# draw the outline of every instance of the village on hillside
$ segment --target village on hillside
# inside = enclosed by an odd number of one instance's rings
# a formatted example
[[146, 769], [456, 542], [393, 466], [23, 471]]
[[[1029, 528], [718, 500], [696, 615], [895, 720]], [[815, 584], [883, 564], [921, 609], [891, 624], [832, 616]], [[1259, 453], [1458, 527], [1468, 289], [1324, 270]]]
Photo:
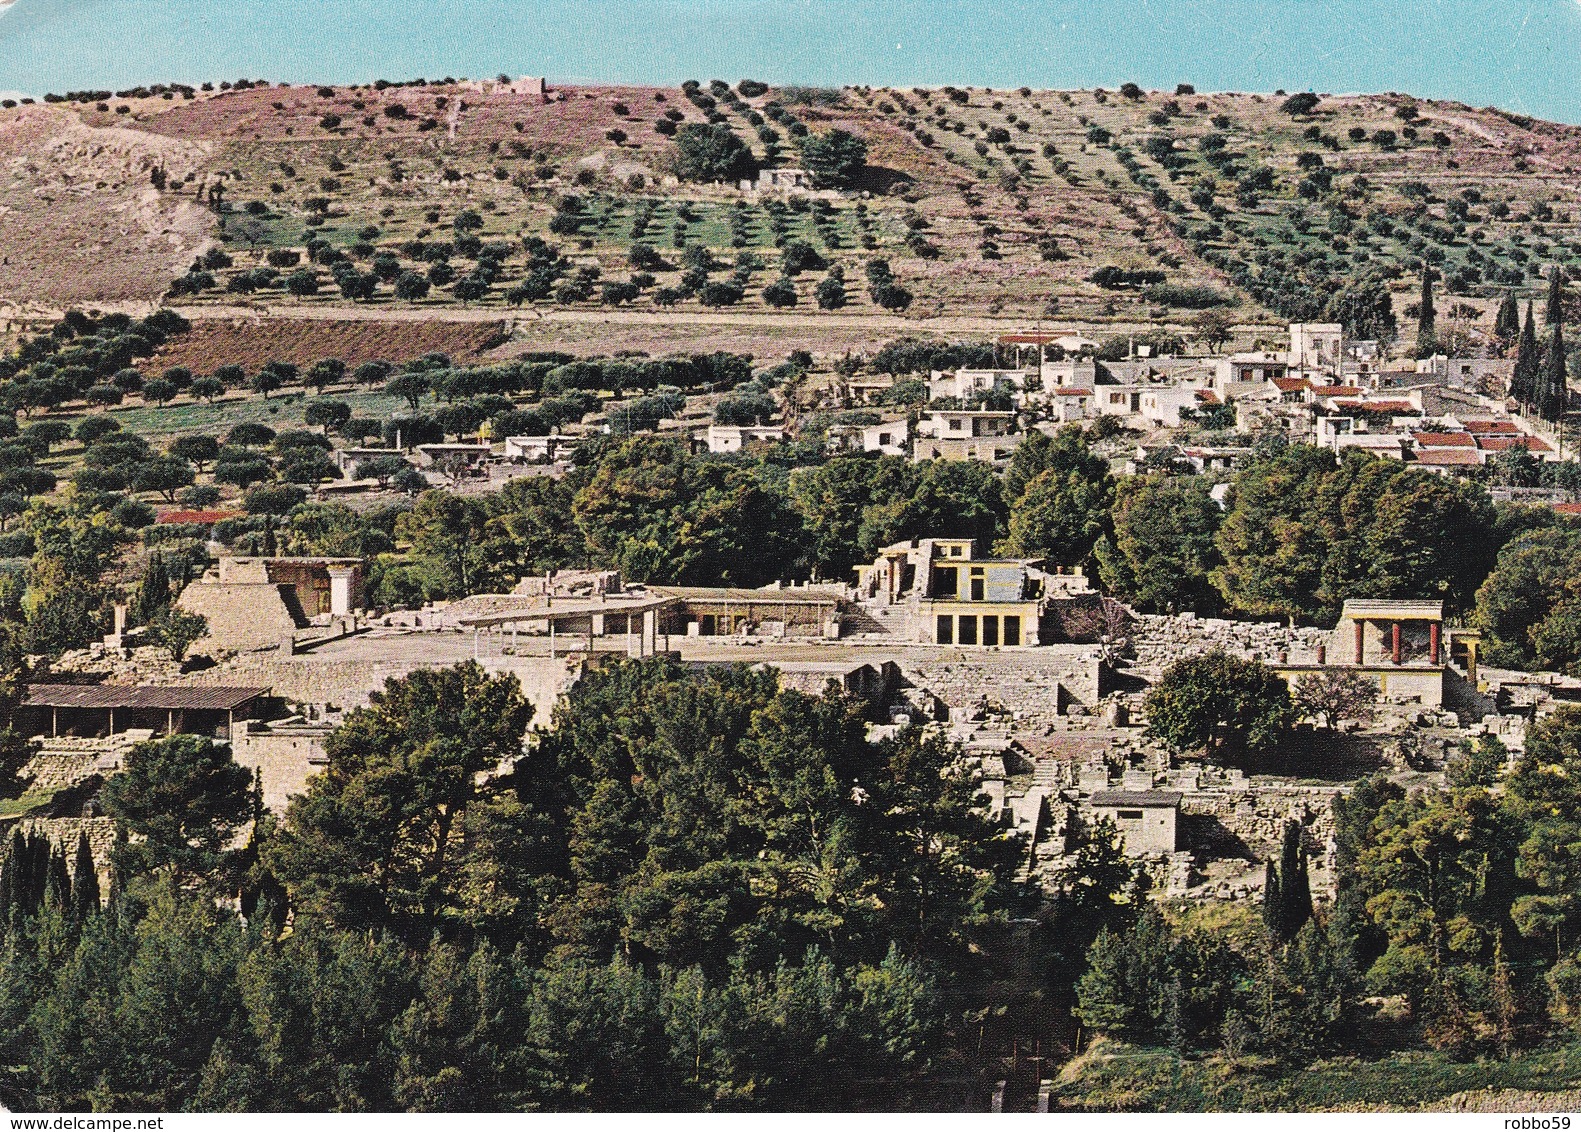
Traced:
[[9, 1108], [275, 1111], [720, 1109], [1014, 1111], [1543, 1107], [1581, 1090], [1571, 1065], [1581, 1011], [1581, 439], [1575, 401], [1581, 309], [1581, 129], [1414, 97], [956, 88], [578, 87], [506, 76], [337, 87], [230, 80], [0, 101], [0, 244], [0, 1102]]

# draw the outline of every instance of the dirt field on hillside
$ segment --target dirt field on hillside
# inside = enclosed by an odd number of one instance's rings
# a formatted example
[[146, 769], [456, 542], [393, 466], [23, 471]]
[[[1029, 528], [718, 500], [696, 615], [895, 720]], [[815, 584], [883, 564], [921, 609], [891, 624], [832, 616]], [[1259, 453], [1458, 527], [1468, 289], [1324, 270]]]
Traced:
[[503, 322], [403, 321], [338, 321], [323, 319], [224, 320], [196, 322], [189, 333], [178, 336], [154, 357], [151, 370], [183, 365], [196, 373], [210, 373], [220, 365], [235, 364], [252, 373], [270, 359], [305, 366], [323, 358], [337, 358], [351, 368], [373, 359], [397, 363], [439, 351], [458, 361], [475, 361], [486, 349], [503, 341]]

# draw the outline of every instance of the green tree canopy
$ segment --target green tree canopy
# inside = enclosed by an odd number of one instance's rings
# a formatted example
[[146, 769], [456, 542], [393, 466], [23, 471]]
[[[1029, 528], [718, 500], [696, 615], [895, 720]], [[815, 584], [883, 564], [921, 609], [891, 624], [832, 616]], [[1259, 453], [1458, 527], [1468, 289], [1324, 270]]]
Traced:
[[754, 177], [758, 164], [749, 147], [725, 124], [689, 123], [679, 128], [674, 140], [676, 172], [682, 179], [695, 182], [733, 182]]
[[1294, 721], [1294, 710], [1285, 681], [1256, 660], [1242, 660], [1219, 650], [1176, 659], [1168, 666], [1147, 696], [1148, 732], [1178, 753], [1204, 751], [1212, 758], [1268, 751], [1282, 739]]
[[118, 826], [139, 839], [121, 847], [120, 868], [133, 873], [169, 868], [182, 878], [213, 876], [226, 861], [234, 835], [253, 815], [252, 774], [232, 760], [228, 748], [200, 735], [176, 735], [164, 740], [136, 744], [128, 753], [123, 770], [106, 781], [100, 798], [106, 813], [117, 821]]
[[809, 134], [801, 140], [800, 146], [802, 162], [813, 178], [814, 185], [819, 188], [850, 188], [854, 183], [866, 165], [867, 145], [863, 139], [845, 130], [836, 128], [822, 133]]

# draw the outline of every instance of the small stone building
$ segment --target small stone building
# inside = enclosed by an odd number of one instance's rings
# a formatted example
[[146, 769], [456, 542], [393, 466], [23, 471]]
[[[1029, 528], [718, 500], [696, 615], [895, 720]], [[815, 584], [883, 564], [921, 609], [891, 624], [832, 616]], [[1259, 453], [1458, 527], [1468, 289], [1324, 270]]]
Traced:
[[1121, 836], [1124, 850], [1129, 856], [1149, 856], [1174, 853], [1177, 848], [1177, 831], [1179, 812], [1183, 796], [1180, 792], [1156, 790], [1101, 790], [1092, 794], [1086, 806], [1093, 818], [1108, 818], [1115, 826]]

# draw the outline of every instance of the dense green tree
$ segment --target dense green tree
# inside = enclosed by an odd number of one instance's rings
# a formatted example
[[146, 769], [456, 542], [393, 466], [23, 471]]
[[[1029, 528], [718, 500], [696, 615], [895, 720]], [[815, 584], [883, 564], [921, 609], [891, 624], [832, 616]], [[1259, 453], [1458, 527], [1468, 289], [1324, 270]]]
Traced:
[[871, 561], [880, 547], [893, 539], [897, 532], [893, 524], [903, 502], [913, 493], [917, 477], [916, 467], [903, 457], [853, 455], [834, 457], [824, 463], [796, 468], [789, 478], [789, 500], [800, 516], [811, 544], [811, 558], [820, 577], [849, 581], [852, 567], [862, 561]]
[[1527, 736], [1525, 750], [1508, 782], [1507, 803], [1523, 829], [1516, 865], [1517, 874], [1527, 880], [1532, 890], [1513, 899], [1511, 918], [1524, 936], [1553, 940], [1553, 956], [1557, 960], [1567, 947], [1573, 948], [1581, 927], [1581, 785], [1581, 713], [1572, 708], [1553, 714], [1532, 727]]
[[867, 145], [863, 139], [845, 130], [836, 128], [820, 134], [809, 134], [800, 141], [802, 163], [812, 176], [815, 187], [843, 189], [851, 187], [864, 169], [867, 156]]
[[801, 553], [793, 535], [797, 522], [777, 489], [765, 480], [760, 470], [735, 462], [694, 458], [670, 441], [636, 436], [606, 449], [596, 470], [575, 496], [571, 512], [594, 561], [618, 568], [628, 579], [667, 583], [761, 585], [793, 573]]
[[695, 182], [732, 182], [753, 177], [756, 172], [756, 161], [749, 147], [725, 124], [689, 123], [680, 127], [674, 139], [676, 173], [683, 179]]
[[1581, 554], [1581, 532], [1567, 527], [1533, 529], [1516, 536], [1499, 551], [1495, 566], [1477, 592], [1473, 622], [1485, 635], [1484, 655], [1491, 664], [1521, 669], [1548, 669], [1574, 674], [1581, 673]]
[[395, 526], [396, 537], [410, 546], [410, 556], [428, 567], [438, 584], [438, 596], [460, 597], [479, 592], [495, 592], [501, 588], [501, 568], [505, 563], [499, 534], [490, 526], [488, 511], [479, 500], [439, 491], [425, 491], [413, 507], [398, 516]]
[[1180, 658], [1169, 665], [1147, 696], [1148, 732], [1179, 753], [1203, 751], [1211, 758], [1261, 753], [1276, 745], [1294, 721], [1294, 709], [1285, 681], [1256, 660], [1241, 660], [1220, 650]]
[[1494, 944], [1509, 921], [1510, 897], [1519, 890], [1515, 876], [1516, 840], [1507, 818], [1486, 790], [1473, 788], [1447, 792], [1419, 792], [1383, 803], [1355, 863], [1356, 880], [1366, 895], [1366, 912], [1384, 933], [1387, 946], [1370, 967], [1366, 979], [1376, 993], [1403, 994], [1415, 1008], [1433, 1008], [1434, 998], [1453, 969], [1474, 973], [1492, 958]]
[[299, 911], [343, 926], [389, 926], [417, 941], [445, 922], [481, 914], [476, 903], [490, 899], [489, 885], [474, 891], [473, 850], [465, 835], [471, 822], [492, 800], [479, 794], [478, 776], [519, 759], [531, 709], [512, 676], [490, 677], [474, 664], [389, 679], [367, 708], [356, 710], [325, 744], [330, 764], [288, 808], [279, 842], [270, 849], [270, 865]]
[[104, 810], [122, 829], [138, 838], [119, 847], [118, 868], [131, 873], [168, 869], [183, 879], [213, 877], [228, 863], [233, 836], [253, 814], [252, 773], [233, 762], [228, 749], [201, 735], [176, 735], [167, 739], [136, 744], [127, 754], [123, 770], [107, 781], [100, 795]]
[[1324, 315], [1328, 320], [1342, 323], [1348, 336], [1361, 339], [1375, 339], [1386, 343], [1393, 340], [1396, 334], [1397, 322], [1387, 281], [1372, 274], [1363, 274], [1346, 283], [1333, 293], [1324, 308]]
[[1215, 538], [1223, 513], [1210, 493], [1210, 485], [1198, 477], [1130, 476], [1118, 481], [1110, 517], [1114, 533], [1096, 544], [1096, 555], [1104, 585], [1112, 593], [1144, 611], [1170, 613], [1188, 610], [1209, 615], [1217, 610], [1220, 598], [1211, 581], [1211, 573], [1219, 563]]
[[1523, 407], [1531, 407], [1537, 399], [1541, 365], [1532, 304], [1529, 300], [1526, 315], [1517, 344], [1517, 353], [1511, 379], [1510, 396], [1521, 403]]
[[1213, 573], [1215, 584], [1232, 608], [1254, 615], [1320, 620], [1334, 617], [1346, 597], [1417, 598], [1442, 595], [1452, 608], [1467, 609], [1492, 564], [1497, 546], [1494, 511], [1484, 489], [1470, 483], [1455, 483], [1371, 456], [1349, 455], [1336, 466], [1326, 452], [1295, 445], [1282, 454], [1253, 464], [1236, 478], [1217, 542], [1224, 563]]

